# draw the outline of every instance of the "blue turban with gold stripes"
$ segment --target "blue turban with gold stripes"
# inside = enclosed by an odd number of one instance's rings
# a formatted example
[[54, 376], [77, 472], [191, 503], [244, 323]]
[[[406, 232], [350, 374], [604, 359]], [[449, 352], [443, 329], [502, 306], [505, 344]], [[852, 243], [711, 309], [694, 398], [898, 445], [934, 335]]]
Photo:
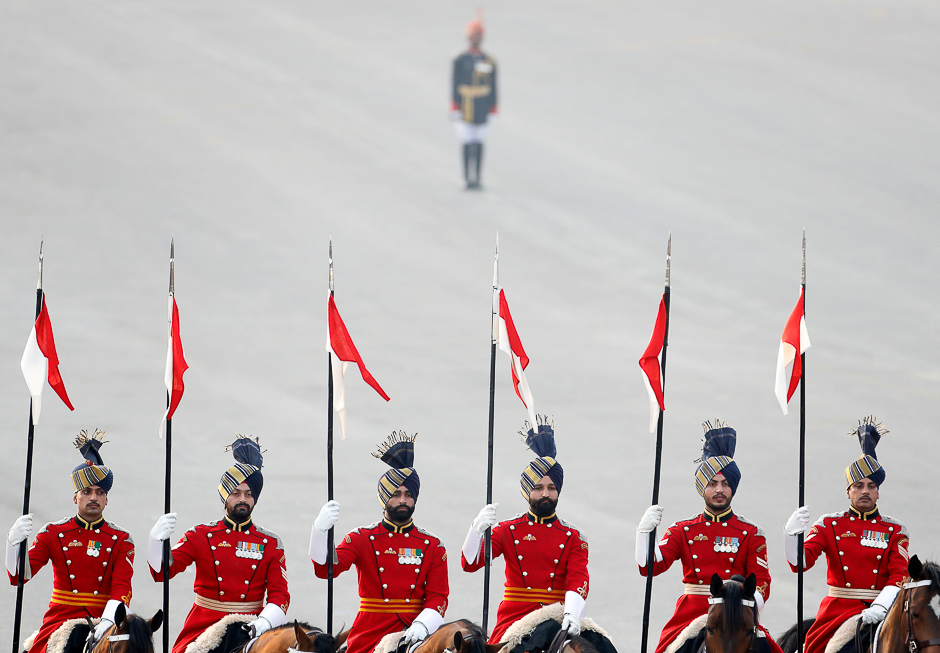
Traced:
[[236, 440], [225, 449], [231, 450], [236, 463], [225, 471], [221, 477], [218, 492], [224, 504], [229, 496], [241, 483], [247, 484], [255, 501], [259, 500], [263, 487], [263, 476], [261, 469], [263, 462], [263, 457], [258, 438], [252, 439], [241, 434], [236, 434]]
[[84, 458], [84, 462], [73, 469], [71, 477], [75, 492], [94, 486], [100, 487], [105, 493], [109, 492], [113, 484], [113, 473], [110, 468], [104, 465], [99, 452], [100, 447], [107, 441], [103, 441], [104, 432], [97, 429], [90, 437], [87, 430], [82, 430], [79, 435], [75, 438], [74, 443]]
[[521, 493], [528, 502], [532, 491], [544, 476], [549, 476], [560, 494], [564, 479], [564, 470], [554, 457], [557, 453], [554, 438], [554, 423], [543, 415], [538, 415], [537, 419], [539, 423], [531, 426], [526, 420], [524, 431], [520, 431], [527, 446], [539, 456], [526, 467], [521, 476]]
[[886, 473], [882, 465], [877, 461], [876, 448], [882, 436], [890, 432], [881, 425], [873, 415], [860, 420], [857, 428], [848, 433], [857, 436], [864, 455], [846, 468], [844, 474], [847, 488], [865, 478], [870, 478], [879, 488], [886, 478]]
[[379, 479], [377, 489], [377, 496], [383, 508], [387, 505], [393, 494], [403, 485], [410, 493], [417, 502], [420, 488], [420, 479], [417, 471], [413, 468], [414, 458], [414, 442], [418, 433], [410, 436], [402, 430], [391, 434], [372, 455], [386, 463], [392, 468]]
[[702, 457], [695, 461], [700, 463], [695, 472], [696, 488], [699, 494], [704, 497], [705, 488], [708, 484], [718, 473], [722, 473], [730, 486], [733, 495], [735, 494], [741, 478], [741, 472], [733, 457], [736, 446], [736, 431], [727, 423], [716, 420], [714, 426], [709, 420], [702, 423], [705, 431]]

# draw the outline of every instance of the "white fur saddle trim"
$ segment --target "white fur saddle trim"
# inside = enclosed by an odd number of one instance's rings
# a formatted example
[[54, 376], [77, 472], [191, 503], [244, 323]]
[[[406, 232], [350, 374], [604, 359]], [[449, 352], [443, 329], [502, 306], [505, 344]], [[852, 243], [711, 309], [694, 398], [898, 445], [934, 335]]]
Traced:
[[390, 653], [396, 649], [401, 639], [404, 635], [405, 631], [394, 632], [384, 636], [375, 647], [374, 653]]
[[235, 623], [248, 623], [256, 619], [256, 615], [243, 614], [237, 613], [231, 613], [224, 617], [215, 624], [207, 629], [185, 648], [185, 653], [207, 653], [218, 646], [222, 641], [228, 625]]
[[[521, 642], [523, 638], [532, 633], [538, 625], [547, 620], [553, 620], [560, 624], [564, 617], [564, 606], [560, 603], [553, 603], [532, 612], [516, 621], [507, 629], [500, 642], [503, 646], [499, 653], [507, 653]], [[581, 629], [596, 632], [608, 639], [611, 639], [607, 632], [588, 617], [581, 620]]]
[[[49, 638], [46, 649], [48, 653], [63, 653], [73, 629], [78, 625], [87, 625], [86, 619], [82, 618], [66, 620], [52, 634]], [[97, 625], [100, 621], [97, 617], [91, 620], [93, 625]], [[24, 650], [29, 650], [26, 646], [24, 641]], [[31, 637], [34, 641], [36, 632]], [[32, 646], [33, 642], [31, 640], [28, 645]]]
[[33, 644], [37, 635], [38, 635], [39, 629], [36, 629], [33, 633], [23, 640], [22, 646], [24, 651], [29, 651]]
[[825, 653], [837, 653], [847, 644], [855, 638], [857, 625], [860, 615], [855, 615], [846, 620], [835, 632], [826, 645], [825, 649]]

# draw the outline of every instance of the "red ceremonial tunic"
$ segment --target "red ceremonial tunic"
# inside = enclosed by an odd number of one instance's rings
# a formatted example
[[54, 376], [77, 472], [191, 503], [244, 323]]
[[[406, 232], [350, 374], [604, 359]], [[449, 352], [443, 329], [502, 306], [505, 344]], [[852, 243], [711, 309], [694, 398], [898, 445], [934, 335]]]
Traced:
[[[504, 595], [497, 612], [497, 620], [489, 640], [490, 644], [498, 644], [509, 626], [517, 620], [542, 607], [554, 603], [564, 603], [566, 590], [576, 592], [586, 599], [589, 591], [588, 554], [588, 543], [579, 529], [555, 516], [540, 518], [529, 512], [499, 523], [492, 529], [492, 559], [505, 555], [505, 576]], [[475, 561], [467, 561], [462, 553], [461, 564], [464, 571], [473, 572], [485, 566], [485, 558], [482, 543]]]
[[[198, 525], [186, 532], [172, 550], [169, 577], [173, 577], [195, 563], [196, 569], [194, 588], [196, 599], [173, 646], [173, 653], [183, 653], [188, 645], [207, 629], [230, 613], [259, 614], [267, 603], [277, 604], [286, 614], [290, 602], [284, 548], [279, 537], [275, 533], [262, 529], [250, 521], [237, 525], [225, 516], [221, 521]], [[156, 571], [151, 567], [151, 575], [157, 583], [163, 580], [162, 570]]]
[[[716, 573], [726, 582], [735, 573], [746, 577], [754, 572], [757, 582], [757, 590], [765, 602], [770, 596], [770, 577], [765, 536], [758, 526], [735, 514], [730, 509], [718, 515], [706, 511], [690, 519], [678, 521], [666, 529], [659, 546], [663, 559], [654, 564], [654, 576], [663, 573], [677, 560], [681, 560], [686, 591], [677, 600], [675, 612], [663, 629], [655, 653], [663, 653], [691, 622], [708, 613], [711, 577]], [[782, 653], [780, 648], [765, 629], [761, 626], [772, 651]], [[648, 569], [639, 566], [640, 574], [645, 577]]]
[[[900, 522], [880, 514], [877, 509], [864, 515], [851, 507], [848, 511], [822, 515], [804, 539], [805, 568], [810, 569], [821, 555], [825, 553], [827, 565], [827, 582], [830, 586], [829, 595], [822, 600], [815, 621], [806, 634], [805, 653], [822, 653], [834, 633], [846, 620], [867, 608], [885, 586], [892, 585], [900, 587], [907, 575], [909, 537], [907, 529]], [[790, 565], [792, 571], [797, 572], [797, 567]]]
[[[70, 619], [89, 617], [99, 618], [107, 602], [112, 599], [121, 601], [129, 605], [131, 598], [131, 581], [133, 573], [134, 545], [129, 533], [116, 525], [103, 519], [90, 523], [77, 516], [45, 525], [37, 535], [28, 551], [29, 567], [24, 580], [28, 582], [48, 561], [52, 564], [54, 576], [52, 597], [30, 651], [32, 653], [45, 653], [48, 639], [61, 624]], [[18, 583], [18, 576], [7, 573], [13, 586]]]
[[[349, 532], [336, 548], [333, 568], [334, 578], [355, 565], [357, 570], [360, 606], [347, 639], [347, 653], [370, 653], [385, 635], [408, 628], [423, 609], [434, 609], [443, 617], [448, 604], [449, 588], [445, 549], [439, 538], [415, 526], [412, 521], [402, 527], [384, 520]], [[314, 562], [315, 574], [320, 578], [327, 578], [327, 565]]]

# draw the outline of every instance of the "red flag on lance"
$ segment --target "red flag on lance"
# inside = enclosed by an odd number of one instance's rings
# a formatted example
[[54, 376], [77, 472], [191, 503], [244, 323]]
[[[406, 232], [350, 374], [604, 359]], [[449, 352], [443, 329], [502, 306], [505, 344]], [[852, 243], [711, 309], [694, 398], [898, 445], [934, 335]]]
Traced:
[[656, 432], [659, 414], [659, 410], [665, 410], [661, 374], [661, 366], [659, 357], [664, 345], [667, 321], [667, 311], [664, 296], [660, 303], [656, 320], [650, 341], [639, 362], [649, 397], [650, 405], [650, 433]]
[[505, 295], [504, 290], [500, 288], [499, 293], [499, 326], [498, 347], [510, 357], [513, 386], [516, 393], [528, 411], [529, 421], [533, 426], [537, 425], [534, 407], [534, 400], [525, 377], [524, 372], [529, 363], [529, 359], [526, 354], [514, 324]]
[[[805, 322], [804, 295], [802, 288], [799, 299], [788, 320], [782, 335], [778, 356], [776, 374], [775, 393], [784, 414], [788, 414], [788, 404], [801, 380], [802, 374], [802, 363], [800, 355], [811, 347]], [[786, 377], [786, 367], [793, 364], [788, 384]]]
[[360, 354], [357, 350], [339, 313], [331, 293], [328, 298], [328, 334], [326, 349], [329, 354], [339, 360], [341, 364], [332, 364], [333, 390], [333, 406], [338, 417], [341, 433], [341, 438], [345, 440], [345, 406], [344, 377], [347, 366], [351, 362], [356, 364], [364, 381], [372, 387], [381, 396], [388, 402], [389, 397], [367, 369]]
[[21, 361], [21, 367], [32, 398], [33, 423], [37, 424], [40, 416], [42, 391], [46, 380], [70, 410], [74, 410], [68, 396], [58, 368], [59, 362], [55, 345], [52, 326], [43, 294], [41, 309], [29, 336]]
[[185, 360], [180, 336], [179, 313], [174, 294], [170, 294], [168, 305], [168, 345], [165, 372], [165, 383], [169, 397], [168, 406], [161, 425], [160, 437], [163, 438], [165, 433], [167, 420], [172, 419], [182, 397], [184, 390], [183, 374], [189, 368]]

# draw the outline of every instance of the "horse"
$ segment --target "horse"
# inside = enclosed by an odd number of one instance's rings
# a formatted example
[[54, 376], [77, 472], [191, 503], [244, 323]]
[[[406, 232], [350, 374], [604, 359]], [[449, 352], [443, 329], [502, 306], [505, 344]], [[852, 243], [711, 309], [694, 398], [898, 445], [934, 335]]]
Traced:
[[753, 573], [741, 582], [739, 576], [733, 576], [728, 582], [723, 582], [718, 574], [713, 574], [710, 584], [709, 608], [705, 625], [704, 649], [711, 653], [757, 653], [758, 625], [758, 611], [754, 596], [756, 588], [756, 577]]
[[[504, 644], [489, 644], [485, 633], [481, 627], [467, 620], [459, 620], [443, 625], [411, 653], [498, 653], [505, 648]], [[588, 640], [578, 636], [567, 637], [567, 630], [558, 632], [551, 644], [545, 648], [536, 648], [529, 653], [597, 653], [596, 649]]]
[[[920, 653], [921, 649], [940, 646], [940, 565], [928, 561], [925, 566], [915, 554], [908, 562], [909, 578], [904, 581], [901, 592], [895, 600], [865, 651], [867, 653]], [[794, 653], [802, 648], [803, 642], [797, 641], [796, 624], [779, 638], [778, 642], [785, 653]], [[808, 619], [803, 622], [803, 639], [815, 619]], [[863, 626], [857, 624], [856, 629], [860, 631]]]
[[[151, 619], [147, 620], [134, 614], [128, 614], [123, 603], [117, 607], [114, 624], [103, 633], [99, 638], [95, 639], [93, 634], [89, 636], [84, 649], [85, 653], [154, 653], [153, 633], [159, 629], [163, 622], [163, 610], [158, 610]], [[88, 623], [92, 634], [94, 627], [89, 618]]]
[[285, 653], [290, 650], [302, 652], [321, 653], [335, 653], [340, 646], [346, 641], [349, 631], [344, 631], [335, 637], [320, 629], [295, 620], [294, 622], [277, 627], [262, 633], [254, 642], [250, 643], [250, 653]]

